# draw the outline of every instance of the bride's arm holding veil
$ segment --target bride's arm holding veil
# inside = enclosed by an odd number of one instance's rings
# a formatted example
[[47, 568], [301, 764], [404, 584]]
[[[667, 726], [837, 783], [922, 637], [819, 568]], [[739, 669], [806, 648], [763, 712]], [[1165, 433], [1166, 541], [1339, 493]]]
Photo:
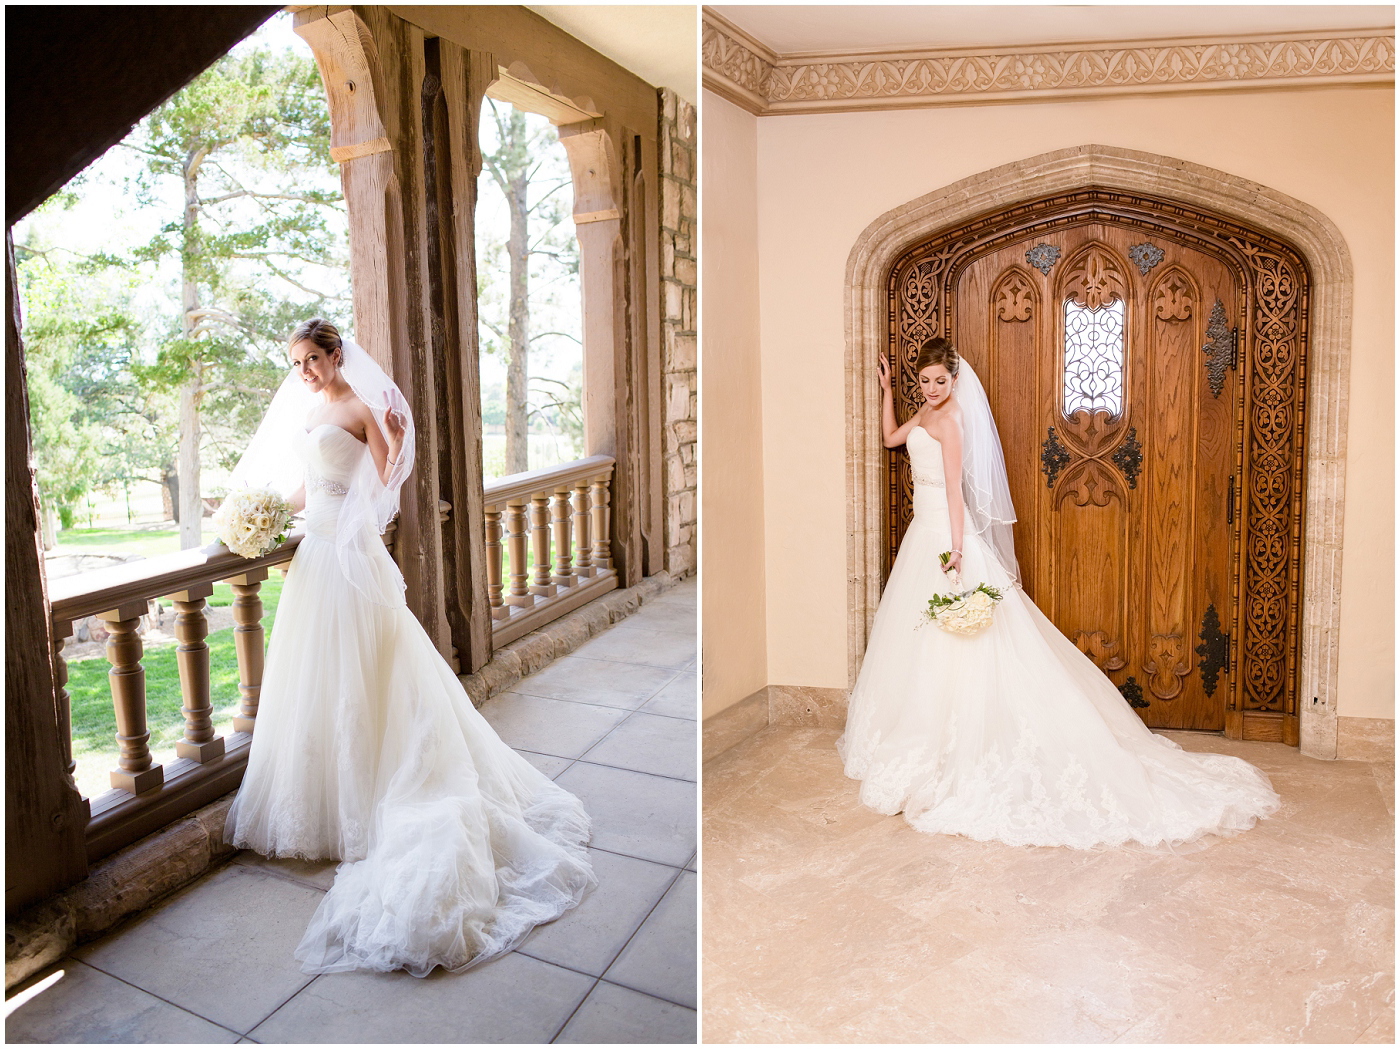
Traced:
[[387, 484], [391, 473], [400, 458], [404, 428], [390, 409], [386, 408], [383, 417], [383, 431], [375, 420], [372, 410], [361, 400], [360, 409], [365, 429], [366, 442], [370, 451], [375, 468], [381, 482]]
[[882, 421], [883, 443], [886, 448], [893, 448], [904, 444], [909, 433], [918, 421], [917, 413], [902, 425], [897, 425], [896, 420], [888, 361], [883, 353], [878, 357], [879, 377], [882, 390]]
[[953, 416], [944, 420], [941, 428], [940, 443], [943, 459], [946, 499], [949, 513], [952, 548], [952, 555], [944, 568], [945, 572], [961, 569], [964, 523], [964, 499], [962, 487], [962, 451], [963, 435], [960, 417]]

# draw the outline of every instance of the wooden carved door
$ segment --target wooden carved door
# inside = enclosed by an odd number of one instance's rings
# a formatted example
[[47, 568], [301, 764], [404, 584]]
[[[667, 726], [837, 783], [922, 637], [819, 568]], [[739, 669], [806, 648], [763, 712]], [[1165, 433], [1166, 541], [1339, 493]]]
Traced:
[[[1156, 213], [1138, 204], [1095, 207], [1095, 190], [990, 218], [907, 253], [891, 276], [891, 342], [901, 369], [902, 417], [914, 407], [912, 357], [922, 339], [945, 333], [982, 377], [998, 424], [1017, 516], [1015, 542], [1025, 590], [1052, 622], [1102, 669], [1152, 727], [1213, 730], [1296, 743], [1296, 582], [1300, 561], [1303, 271], [1294, 259], [1280, 282], [1277, 246], [1224, 229], [1215, 240], [1170, 212]], [[903, 450], [890, 459], [891, 554], [907, 520]]]
[[970, 263], [958, 277], [955, 341], [984, 380], [999, 424], [1017, 516], [1016, 545], [1026, 591], [1058, 628], [1118, 684], [1128, 700], [1155, 727], [1223, 730], [1224, 706], [1218, 675], [1196, 673], [1196, 634], [1231, 601], [1229, 521], [1237, 379], [1234, 369], [1211, 374], [1201, 360], [1211, 313], [1238, 316], [1239, 283], [1221, 262], [1186, 246], [1153, 243], [1132, 230], [1090, 222], [1046, 240], [1015, 241]]

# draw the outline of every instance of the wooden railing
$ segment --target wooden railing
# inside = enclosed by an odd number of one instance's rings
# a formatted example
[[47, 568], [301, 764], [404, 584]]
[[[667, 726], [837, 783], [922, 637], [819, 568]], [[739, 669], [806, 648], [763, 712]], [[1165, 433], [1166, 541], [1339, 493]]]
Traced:
[[617, 577], [612, 566], [610, 536], [610, 497], [614, 458], [597, 455], [561, 466], [509, 475], [484, 487], [488, 590], [495, 646], [502, 646], [617, 587]]
[[[244, 559], [221, 547], [192, 550], [56, 579], [49, 584], [58, 725], [67, 775], [75, 773], [64, 646], [82, 619], [97, 616], [108, 631], [106, 650], [119, 753], [108, 792], [89, 799], [88, 857], [94, 861], [234, 790], [242, 778], [257, 717], [265, 648], [260, 589], [271, 569], [290, 561], [303, 536], [296, 530], [287, 542], [263, 558]], [[485, 487], [486, 553], [494, 645], [501, 646], [618, 586], [610, 554], [610, 488], [614, 459], [597, 456], [558, 467], [508, 476]], [[171, 763], [158, 764], [151, 753], [140, 622], [153, 598], [172, 599], [184, 728]], [[239, 703], [228, 737], [215, 734], [206, 606], [215, 582], [232, 583]], [[397, 532], [392, 523], [383, 539], [391, 549]], [[439, 517], [445, 520], [452, 507], [440, 502]]]
[[[264, 655], [263, 609], [259, 591], [271, 568], [290, 561], [302, 537], [296, 531], [287, 542], [263, 558], [244, 559], [221, 547], [189, 551], [56, 579], [49, 585], [58, 719], [67, 772], [73, 775], [70, 705], [63, 648], [79, 620], [96, 615], [108, 632], [106, 651], [119, 750], [117, 768], [110, 772], [111, 791], [91, 799], [87, 841], [90, 859], [100, 857], [233, 789], [240, 780], [257, 714]], [[174, 602], [176, 653], [185, 723], [183, 737], [175, 744], [176, 760], [163, 767], [150, 753], [140, 620], [155, 597], [166, 597]], [[205, 602], [219, 581], [232, 583], [235, 651], [238, 665], [239, 706], [228, 738], [214, 734]]]

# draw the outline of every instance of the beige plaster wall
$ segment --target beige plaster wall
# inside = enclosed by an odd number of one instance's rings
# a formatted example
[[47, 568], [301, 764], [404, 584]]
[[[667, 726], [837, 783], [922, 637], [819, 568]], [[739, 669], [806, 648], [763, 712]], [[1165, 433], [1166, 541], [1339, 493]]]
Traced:
[[[1092, 142], [1179, 157], [1266, 184], [1318, 208], [1338, 226], [1350, 246], [1355, 276], [1338, 714], [1355, 717], [1393, 718], [1393, 93], [1387, 86], [1223, 93], [1050, 103], [766, 118], [758, 120], [758, 208], [768, 683], [839, 688], [846, 687], [844, 448], [844, 277], [849, 251], [864, 228], [885, 211], [978, 171], [1052, 150]], [[714, 527], [729, 505], [717, 499], [706, 512], [704, 527]], [[705, 139], [706, 170], [721, 145]], [[718, 311], [718, 287], [706, 284], [705, 295]], [[706, 216], [719, 205], [704, 186]], [[718, 430], [719, 404], [712, 404], [710, 416]]]
[[757, 193], [757, 118], [705, 91], [701, 119], [702, 153], [701, 397], [700, 402], [701, 481], [702, 694], [705, 718], [751, 695], [768, 683], [765, 625], [764, 472], [759, 340], [759, 271]]

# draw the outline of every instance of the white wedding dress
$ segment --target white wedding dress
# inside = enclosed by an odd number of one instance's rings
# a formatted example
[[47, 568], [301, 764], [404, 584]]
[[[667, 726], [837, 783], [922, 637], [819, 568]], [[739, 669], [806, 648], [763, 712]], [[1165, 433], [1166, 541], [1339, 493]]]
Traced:
[[[348, 581], [337, 557], [336, 536], [341, 504], [367, 446], [341, 427], [323, 424], [295, 439], [306, 466], [305, 534], [286, 577], [267, 655], [253, 745], [244, 779], [228, 816], [227, 841], [266, 855], [343, 860], [295, 953], [305, 972], [404, 969], [420, 978], [439, 965], [454, 971], [512, 949], [535, 927], [576, 905], [595, 880], [584, 848], [590, 822], [580, 803], [505, 745], [479, 713], [408, 607], [378, 604]], [[388, 580], [398, 571], [372, 527], [365, 527], [371, 569]]]
[[914, 514], [881, 599], [857, 682], [850, 699], [846, 731], [837, 745], [848, 776], [861, 780], [860, 801], [883, 814], [902, 812], [914, 829], [1019, 845], [1090, 847], [1131, 842], [1168, 847], [1206, 835], [1243, 831], [1278, 809], [1278, 798], [1264, 774], [1236, 756], [1188, 752], [1146, 728], [1109, 679], [1058, 630], [1023, 593], [978, 534], [964, 511], [962, 589], [984, 583], [1003, 589], [990, 626], [975, 636], [952, 635], [922, 618], [932, 594], [952, 592], [951, 579], [940, 570], [939, 553], [952, 549], [941, 446], [924, 428], [915, 425], [906, 441], [914, 478]]

